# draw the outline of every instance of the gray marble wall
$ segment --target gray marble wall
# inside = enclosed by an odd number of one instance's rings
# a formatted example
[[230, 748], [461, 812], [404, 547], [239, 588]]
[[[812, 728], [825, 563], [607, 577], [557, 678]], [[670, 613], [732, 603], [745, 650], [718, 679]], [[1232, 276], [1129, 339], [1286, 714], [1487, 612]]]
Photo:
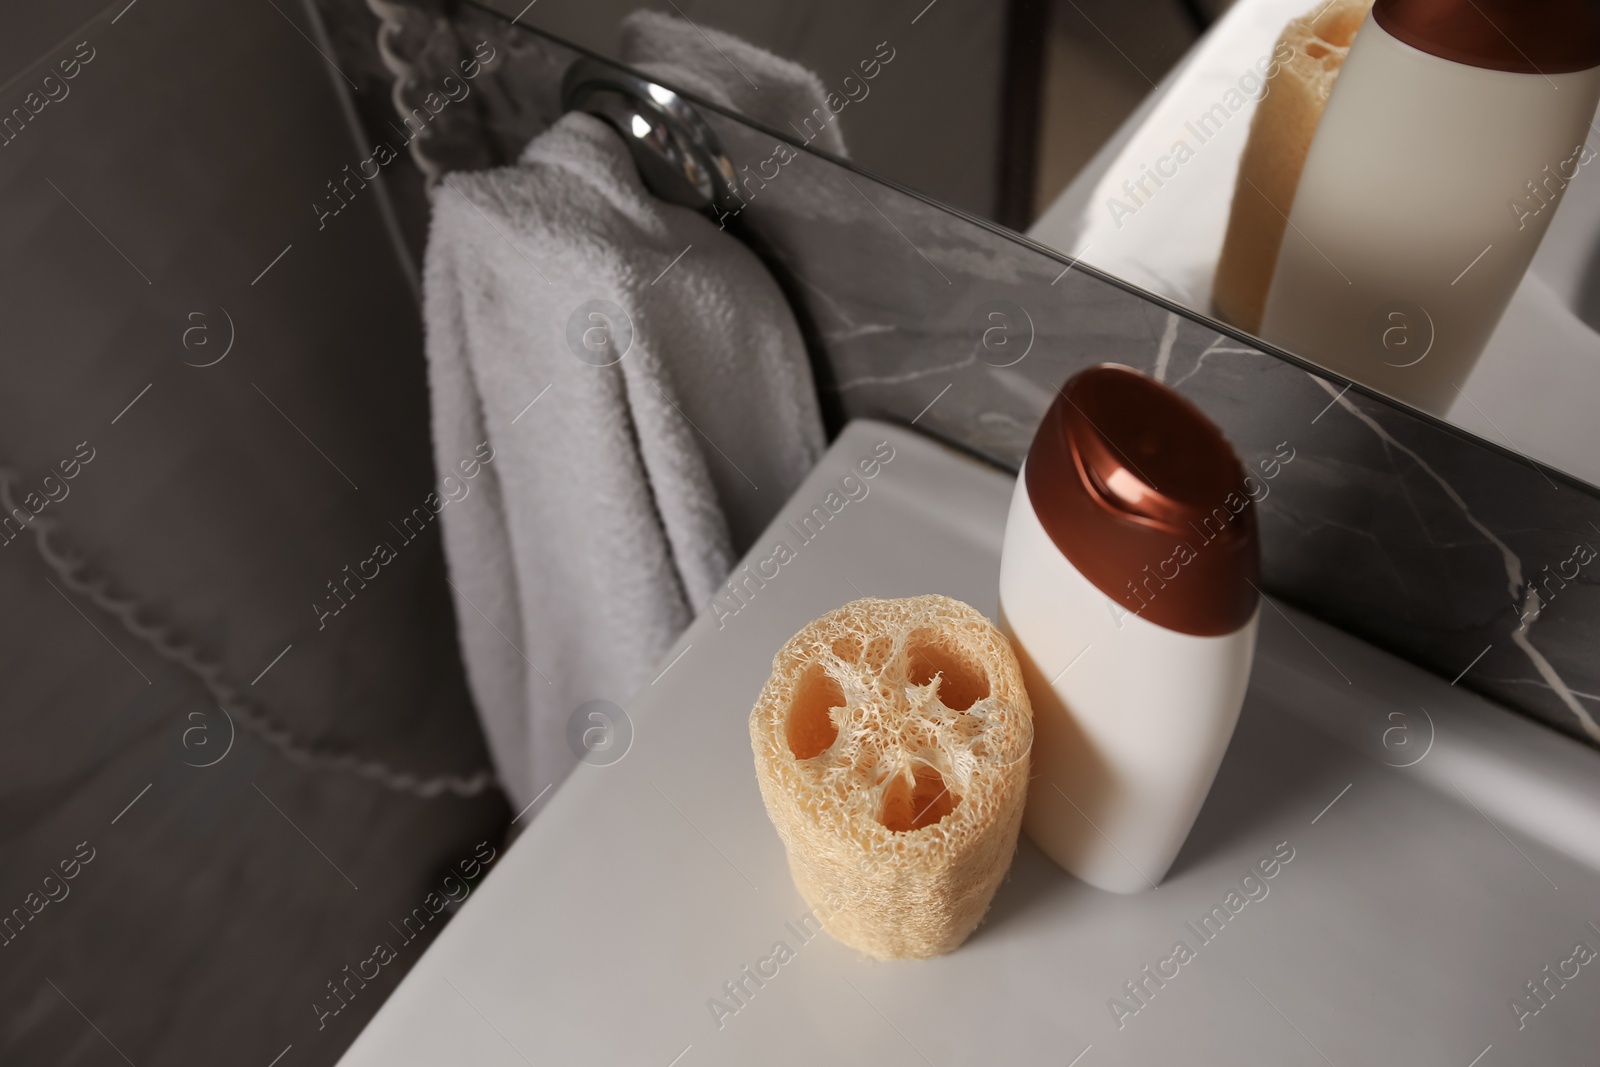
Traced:
[[[1260, 509], [1267, 590], [1414, 662], [1591, 743], [1600, 743], [1600, 662], [1591, 652], [1600, 634], [1600, 587], [1587, 545], [1600, 546], [1600, 503], [1586, 489], [1461, 433], [1222, 333], [1219, 327], [1146, 300], [1067, 261], [904, 192], [804, 154], [755, 196], [739, 221], [782, 279], [815, 340], [837, 411], [903, 421], [1010, 468], [1018, 467], [1055, 388], [1076, 370], [1109, 360], [1143, 369], [1185, 393], [1223, 427], [1249, 467], [1290, 452], [1294, 459], [1276, 466]], [[769, 156], [772, 136], [721, 116], [713, 121], [736, 159]]]

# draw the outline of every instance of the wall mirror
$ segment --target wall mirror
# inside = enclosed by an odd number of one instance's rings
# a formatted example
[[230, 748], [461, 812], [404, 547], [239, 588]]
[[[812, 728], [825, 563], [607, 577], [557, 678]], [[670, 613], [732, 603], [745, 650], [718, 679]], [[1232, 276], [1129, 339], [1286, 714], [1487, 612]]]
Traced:
[[[922, 189], [901, 158], [898, 182], [872, 172], [848, 121], [881, 101], [877, 93], [847, 106], [820, 136], [790, 128], [780, 115], [753, 119], [747, 110], [764, 107], [696, 86], [693, 70], [664, 68], [636, 55], [636, 70], [678, 90], [703, 114], [742, 181], [746, 205], [723, 222], [764, 258], [795, 307], [813, 354], [823, 407], [835, 429], [849, 417], [870, 416], [906, 424], [1015, 470], [1055, 388], [1076, 369], [1109, 359], [1143, 369], [1190, 396], [1257, 460], [1294, 450], [1297, 477], [1276, 479], [1265, 502], [1266, 588], [1332, 622], [1572, 734], [1595, 741], [1593, 666], [1581, 650], [1596, 625], [1586, 547], [1600, 537], [1600, 509], [1588, 481], [1489, 435], [1480, 435], [1230, 327], [1149, 277], [1104, 268], [1080, 248], [1017, 234], [982, 211], [958, 211]], [[610, 62], [603, 54], [527, 24], [542, 4], [520, 13], [467, 4], [449, 22], [396, 18], [391, 53], [406, 71], [397, 94], [402, 112], [459, 57], [487, 41], [501, 57], [477, 111], [446, 111], [421, 159], [423, 171], [470, 170], [509, 161], [562, 111], [560, 79], [579, 60]], [[908, 52], [891, 41], [872, 81], [881, 88]], [[781, 176], [762, 182], [747, 168], [773, 158], [782, 146]], [[910, 30], [967, 9], [940, 1]], [[866, 54], [889, 33], [875, 24], [860, 31]], [[568, 33], [583, 29], [578, 15], [553, 3], [539, 18], [571, 14]], [[614, 50], [639, 49], [610, 18]], [[820, 142], [843, 131], [847, 160]], [[934, 136], [924, 123], [911, 136]]]
[[[737, 103], [749, 116], [810, 143], [827, 120], [844, 131], [844, 151], [855, 164], [958, 209], [997, 222], [1125, 281], [1589, 484], [1600, 484], [1600, 437], [1586, 407], [1600, 391], [1600, 307], [1594, 266], [1600, 229], [1600, 182], [1591, 173], [1597, 28], [1583, 11], [1563, 39], [1515, 5], [1445, 4], [1445, 28], [1429, 30], [1412, 11], [1429, 5], [1382, 2], [1348, 80], [1340, 76], [1372, 4], [1313, 0], [1195, 0], [1135, 6], [1100, 0], [1017, 0], [1003, 5], [950, 0], [792, 6], [670, 0], [650, 6], [737, 35], [814, 71], [828, 92], [832, 115], [788, 115], [755, 98]], [[610, 58], [624, 58], [620, 22], [633, 3], [491, 0], [494, 10]]]

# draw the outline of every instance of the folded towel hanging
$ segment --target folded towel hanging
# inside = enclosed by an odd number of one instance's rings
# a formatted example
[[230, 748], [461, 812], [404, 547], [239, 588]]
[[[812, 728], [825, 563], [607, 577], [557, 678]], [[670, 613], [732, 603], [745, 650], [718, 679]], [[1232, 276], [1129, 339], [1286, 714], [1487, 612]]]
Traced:
[[[728, 570], [820, 456], [824, 437], [807, 355], [792, 313], [756, 255], [713, 222], [734, 172], [708, 127], [676, 92], [598, 62], [584, 61], [567, 78], [574, 111], [529, 143], [515, 166], [446, 176], [435, 203], [423, 279], [436, 461], [444, 491], [475, 468], [471, 497], [441, 509], [444, 543], [468, 675], [495, 761], [515, 808], [527, 806], [589, 754], [580, 739], [593, 736], [582, 708], [593, 699], [620, 703], [649, 681], [684, 626], [720, 590]], [[631, 15], [626, 38], [687, 65], [696, 93], [723, 105], [741, 90], [706, 84], [704, 71], [725, 68], [724, 54], [763, 85], [763, 101], [819, 107], [824, 94], [816, 76], [733, 38], [649, 13]]]

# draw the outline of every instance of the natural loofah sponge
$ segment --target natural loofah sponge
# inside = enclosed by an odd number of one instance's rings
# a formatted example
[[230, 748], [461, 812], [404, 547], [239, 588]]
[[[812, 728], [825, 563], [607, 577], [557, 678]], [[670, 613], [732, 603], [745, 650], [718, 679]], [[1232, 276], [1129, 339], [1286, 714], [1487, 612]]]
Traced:
[[760, 788], [769, 815], [785, 845], [792, 877], [803, 896], [838, 940], [875, 958], [926, 958], [951, 951], [978, 926], [1014, 855], [1026, 793], [1033, 716], [1017, 661], [1007, 639], [980, 613], [958, 600], [929, 595], [899, 600], [859, 599], [809, 624], [786, 643], [774, 658], [773, 672], [751, 714], [750, 730]]
[[1242, 155], [1226, 234], [1213, 285], [1213, 305], [1219, 317], [1249, 332], [1258, 331], [1303, 166], [1326, 103], [1350, 47], [1372, 5], [1372, 0], [1319, 0], [1316, 9], [1287, 23], [1273, 55], [1288, 54], [1271, 78], [1253, 116], [1246, 146]]

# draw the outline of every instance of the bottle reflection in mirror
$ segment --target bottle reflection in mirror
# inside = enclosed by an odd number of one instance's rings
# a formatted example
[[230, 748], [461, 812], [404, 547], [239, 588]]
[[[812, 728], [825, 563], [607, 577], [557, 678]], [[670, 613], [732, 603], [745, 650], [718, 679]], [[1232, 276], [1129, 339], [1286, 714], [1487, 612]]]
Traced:
[[1262, 338], [1434, 414], [1446, 414], [1497, 325], [1539, 245], [1568, 182], [1594, 154], [1584, 143], [1600, 92], [1600, 16], [1572, 2], [1523, 12], [1491, 4], [1501, 35], [1478, 34], [1485, 16], [1466, 0], [1424, 18], [1419, 0], [1380, 0], [1355, 38], [1320, 119], [1293, 200], [1261, 324]]

